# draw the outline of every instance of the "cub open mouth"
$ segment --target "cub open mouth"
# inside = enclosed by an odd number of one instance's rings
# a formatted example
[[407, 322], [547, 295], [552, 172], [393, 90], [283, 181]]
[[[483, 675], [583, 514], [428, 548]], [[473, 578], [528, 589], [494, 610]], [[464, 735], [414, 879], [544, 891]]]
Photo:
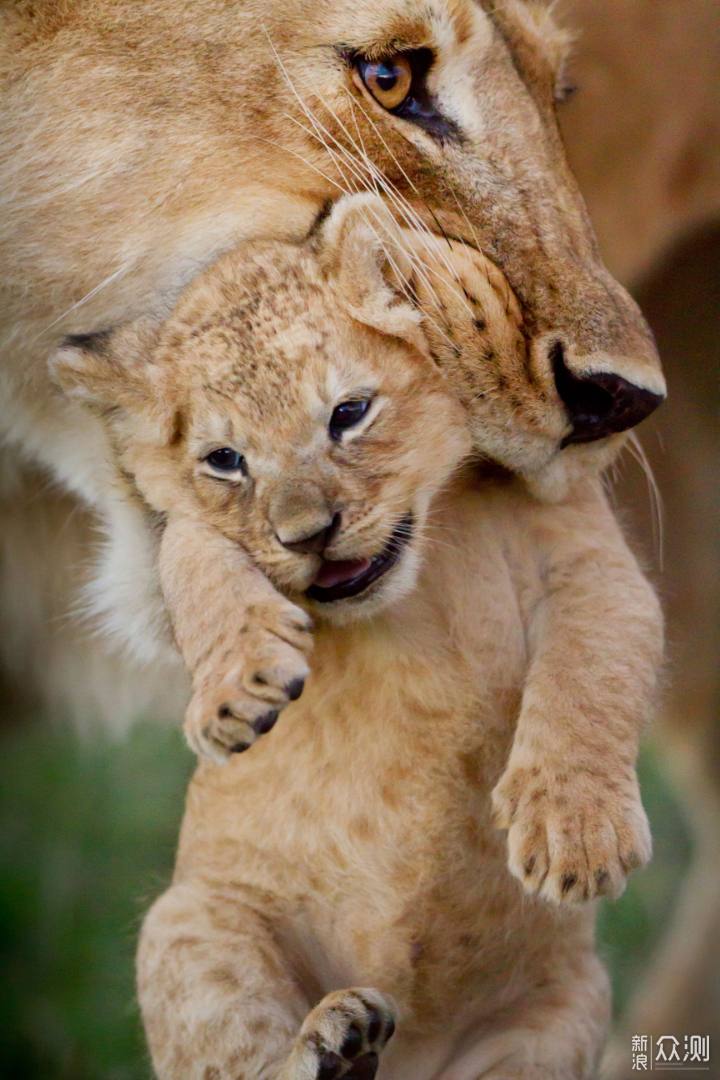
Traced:
[[382, 551], [371, 559], [357, 560], [324, 560], [314, 582], [306, 591], [307, 596], [321, 603], [327, 603], [359, 595], [395, 565], [412, 537], [413, 525], [413, 516], [410, 512], [402, 520], [391, 535]]

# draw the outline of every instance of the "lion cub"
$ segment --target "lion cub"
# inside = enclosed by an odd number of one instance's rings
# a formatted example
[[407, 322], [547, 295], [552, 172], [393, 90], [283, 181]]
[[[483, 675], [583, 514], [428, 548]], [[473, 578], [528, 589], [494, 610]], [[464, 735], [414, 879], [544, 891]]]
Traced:
[[[187, 734], [197, 750], [229, 761], [202, 760], [189, 789], [174, 881], [145, 919], [138, 960], [139, 995], [158, 1077], [196, 1080], [372, 1080], [383, 1051], [382, 1076], [399, 1080], [557, 1080], [594, 1076], [608, 1015], [608, 982], [593, 950], [594, 897], [621, 892], [627, 871], [649, 858], [650, 840], [634, 771], [638, 732], [651, 704], [662, 642], [658, 605], [622, 538], [593, 471], [556, 506], [533, 497], [525, 480], [476, 461], [480, 452], [535, 480], [557, 464], [564, 433], [543, 427], [542, 409], [553, 375], [526, 369], [519, 311], [501, 276], [479, 255], [398, 230], [378, 202], [367, 196], [342, 201], [305, 245], [252, 244], [227, 255], [193, 282], [162, 326], [148, 321], [93, 341], [77, 340], [55, 357], [56, 378], [103, 413], [119, 461], [159, 520], [162, 586], [179, 645], [194, 679]], [[310, 613], [316, 622], [310, 671]]]

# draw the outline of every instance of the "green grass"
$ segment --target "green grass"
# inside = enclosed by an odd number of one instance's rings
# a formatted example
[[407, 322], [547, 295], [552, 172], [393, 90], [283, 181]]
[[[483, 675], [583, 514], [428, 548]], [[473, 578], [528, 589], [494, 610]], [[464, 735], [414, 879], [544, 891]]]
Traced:
[[178, 734], [149, 724], [138, 725], [124, 743], [81, 744], [69, 730], [36, 723], [0, 741], [0, 1010], [0, 1076], [9, 1080], [130, 1080], [151, 1076], [134, 1001], [133, 957], [139, 921], [150, 900], [162, 890], [170, 876], [184, 792], [194, 762]]
[[[14, 727], [0, 737], [0, 1039], [0, 1077], [4, 1080], [147, 1080], [151, 1075], [134, 998], [133, 957], [138, 926], [143, 912], [169, 879], [185, 787], [194, 763], [179, 734], [148, 723], [138, 725], [123, 743], [102, 739], [82, 744], [68, 728], [38, 722]], [[618, 1007], [622, 1007], [642, 965], [659, 934], [677, 889], [679, 871], [689, 856], [688, 839], [676, 806], [651, 754], [644, 753], [641, 768], [644, 796], [653, 825], [656, 857], [651, 869], [633, 876], [625, 896], [616, 904], [603, 906], [600, 923], [601, 948], [611, 967]]]

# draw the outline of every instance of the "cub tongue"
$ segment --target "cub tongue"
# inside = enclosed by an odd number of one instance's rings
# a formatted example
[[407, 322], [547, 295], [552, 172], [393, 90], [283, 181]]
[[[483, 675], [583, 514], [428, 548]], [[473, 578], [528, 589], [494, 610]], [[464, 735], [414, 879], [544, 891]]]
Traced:
[[330, 588], [355, 578], [368, 569], [372, 560], [368, 558], [363, 560], [324, 560], [314, 581], [315, 585], [321, 588]]

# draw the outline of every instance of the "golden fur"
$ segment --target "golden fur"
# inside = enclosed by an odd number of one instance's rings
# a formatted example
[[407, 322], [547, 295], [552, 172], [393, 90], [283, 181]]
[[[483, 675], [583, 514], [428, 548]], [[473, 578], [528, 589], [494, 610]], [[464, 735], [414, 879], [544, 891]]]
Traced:
[[[0, 248], [3, 275], [0, 335], [4, 441], [72, 491], [101, 518], [108, 537], [88, 605], [134, 656], [153, 663], [161, 686], [179, 678], [163, 632], [154, 539], [135, 500], [116, 476], [101, 424], [52, 388], [45, 360], [65, 335], [102, 331], [174, 302], [182, 287], [221, 252], [246, 237], [302, 238], [328, 199], [351, 190], [379, 190], [402, 222], [449, 234], [485, 251], [504, 271], [522, 308], [531, 366], [543, 379], [552, 342], [562, 341], [570, 371], [618, 373], [653, 394], [664, 390], [651, 340], [634, 304], [603, 267], [557, 133], [552, 92], [565, 43], [544, 6], [511, 0], [495, 8], [468, 0], [383, 0], [360, 7], [345, 0], [319, 5], [297, 0], [274, 7], [263, 0], [209, 0], [201, 5], [151, 0], [138, 7], [116, 0], [38, 4], [8, 0], [0, 6], [0, 189], [4, 203]], [[426, 88], [450, 126], [448, 137], [435, 138], [421, 127], [382, 109], [358, 78], [349, 57], [430, 48], [436, 57]], [[555, 454], [553, 470], [541, 458], [546, 497], [559, 497], [588, 448], [578, 444]], [[544, 404], [544, 416], [561, 427], [568, 419], [554, 389]], [[14, 545], [32, 578], [35, 542], [31, 533]], [[12, 612], [32, 641], [35, 606]], [[108, 678], [103, 704], [108, 712], [115, 678]], [[32, 676], [42, 686], [46, 664], [37, 663]], [[80, 677], [72, 707], [80, 708]]]
[[[156, 1070], [161, 1078], [316, 1077], [370, 1078], [397, 1016], [399, 1033], [382, 1058], [384, 1077], [562, 1079], [594, 1076], [608, 1016], [607, 980], [593, 952], [593, 897], [621, 892], [626, 872], [649, 857], [650, 841], [634, 770], [638, 732], [651, 704], [662, 638], [657, 602], [626, 547], [592, 470], [564, 501], [551, 507], [534, 497], [520, 479], [469, 462], [470, 450], [500, 456], [497, 419], [523, 347], [519, 309], [502, 278], [478, 253], [451, 248], [453, 275], [441, 275], [433, 243], [393, 227], [381, 204], [367, 197], [340, 203], [319, 233], [302, 245], [243, 245], [191, 284], [163, 325], [142, 323], [60, 350], [53, 364], [56, 379], [100, 414], [123, 469], [162, 520], [161, 573], [174, 627], [196, 685], [188, 731], [199, 750], [234, 755], [226, 766], [202, 763], [190, 788], [174, 883], [147, 917], [138, 960], [140, 998]], [[324, 558], [344, 560], [375, 556], [410, 511], [414, 528], [396, 564], [367, 591], [351, 599], [320, 603], [305, 596], [325, 561], [287, 548], [341, 514]], [[530, 462], [537, 460], [536, 441], [557, 442], [531, 411], [548, 386], [526, 377], [527, 414], [503, 419], [516, 469], [523, 428]], [[333, 442], [326, 427], [337, 403], [373, 391], [367, 417]], [[213, 476], [207, 453], [225, 444], [243, 453], [249, 475]], [[305, 608], [317, 618], [311, 673], [301, 698], [288, 704], [288, 684], [307, 675], [308, 626]], [[270, 707], [273, 721], [286, 704], [275, 733], [255, 741]]]
[[[718, 8], [713, 0], [665, 0], [661, 19], [657, 0], [578, 0], [565, 14], [580, 27], [576, 49], [580, 93], [564, 108], [563, 125], [572, 164], [589, 205], [610, 270], [626, 283], [646, 274], [649, 264], [690, 226], [718, 214], [718, 99], [715, 75]], [[119, 729], [137, 715], [178, 717], [183, 709], [184, 683], [177, 667], [131, 666], [127, 656], [88, 636], [67, 613], [76, 604], [97, 535], [97, 520], [68, 491], [52, 492], [48, 473], [22, 463], [4, 447], [0, 508], [3, 569], [0, 604], [2, 661], [14, 682], [89, 728], [102, 722]], [[52, 53], [60, 92], [55, 102], [36, 79], [7, 103], [2, 130], [16, 129], [18, 139], [6, 140], [8, 170], [17, 168], [22, 184], [1, 183], [0, 198], [11, 202], [15, 222], [22, 222], [21, 202], [41, 195], [64, 223], [63, 245], [78, 245], [77, 257], [64, 260], [53, 236], [38, 229], [22, 260], [4, 251], [3, 271], [26, 274], [14, 296], [38, 304], [43, 270], [39, 261], [49, 255], [62, 272], [75, 275], [85, 259], [82, 227], [75, 228], [78, 188], [72, 184], [93, 154], [93, 128], [88, 123], [59, 126], [51, 120], [40, 137], [34, 135], [47, 111], [61, 108], [71, 81], [88, 76], [101, 60], [88, 49], [82, 73], [73, 61], [61, 66], [70, 35], [53, 38], [70, 19], [71, 6], [45, 3], [34, 7], [6, 4], [4, 8], [24, 38], [44, 39], [44, 50], [35, 52], [37, 67]], [[713, 899], [720, 873], [709, 861], [720, 849], [709, 807], [717, 773], [709, 750], [717, 722], [716, 691], [708, 678], [697, 690], [697, 657], [706, 655], [712, 671], [713, 614], [707, 572], [698, 590], [671, 566], [667, 592], [681, 613], [672, 637], [689, 643], [683, 666], [688, 693], [673, 702], [674, 734], [664, 745], [669, 763], [694, 757], [685, 793], [711, 824], [699, 845], [698, 870], [712, 880]], [[669, 413], [663, 442], [674, 454], [658, 462], [660, 481], [673, 463], [679, 496], [667, 489], [668, 521], [680, 522], [688, 512], [684, 502], [704, 481], [709, 453], [697, 408], [681, 446]], [[680, 1003], [707, 1001], [702, 979], [690, 971], [681, 993], [669, 988], [666, 1012], [650, 1025], [644, 1015], [628, 1032], [684, 1030], [677, 1013]], [[124, 58], [118, 56], [115, 81], [106, 80], [120, 110], [124, 92], [128, 109], [104, 136], [117, 147], [130, 116], [139, 124], [135, 85], [120, 78]], [[694, 568], [711, 550], [707, 511], [683, 535], [684, 552], [677, 566]], [[680, 917], [698, 944], [682, 943], [683, 964], [691, 955], [711, 966], [714, 954], [697, 928], [700, 921], [695, 910]], [[82, 283], [66, 281], [45, 321], [49, 323], [83, 296]], [[153, 55], [159, 68], [170, 44], [167, 34], [160, 42], [149, 21], [142, 35], [145, 58]], [[49, 150], [58, 129], [72, 153], [58, 152], [43, 192], [42, 139]], [[93, 175], [85, 169], [97, 191], [118, 190], [113, 169]], [[92, 329], [106, 325], [102, 311], [85, 321], [83, 304], [69, 329]], [[673, 389], [673, 401], [685, 393], [689, 372], [684, 354]], [[73, 104], [76, 119], [98, 108], [97, 93]], [[700, 376], [704, 360], [694, 362], [697, 401], [704, 407], [708, 397]], [[179, 86], [177, 116], [198, 109]], [[110, 219], [94, 224], [100, 246], [107, 245]], [[8, 69], [18, 66], [13, 40], [6, 37]], [[118, 41], [124, 31], [117, 23], [106, 28], [103, 39]], [[85, 23], [97, 22], [99, 5], [86, 5]], [[39, 362], [35, 374], [41, 397], [48, 392]], [[133, 186], [132, 159], [128, 159], [123, 184]], [[208, 83], [205, 72], [192, 88], [196, 97]], [[17, 308], [3, 295], [3, 307], [13, 321]], [[30, 144], [21, 162], [17, 141], [24, 137]], [[263, 182], [278, 184], [271, 161]], [[177, 80], [187, 70], [184, 58], [173, 70]], [[651, 990], [669, 981], [653, 972]], [[25, 97], [16, 122], [11, 120], [17, 99]], [[646, 497], [641, 489], [632, 493], [633, 506]], [[2, 328], [9, 339], [4, 351], [14, 350], [10, 328]], [[63, 191], [55, 181], [72, 174]], [[695, 462], [694, 480], [688, 485], [688, 470]], [[274, 213], [276, 231], [285, 210]], [[103, 278], [90, 273], [92, 288]], [[693, 904], [698, 891], [689, 885]], [[218, 116], [226, 106], [218, 99]]]

